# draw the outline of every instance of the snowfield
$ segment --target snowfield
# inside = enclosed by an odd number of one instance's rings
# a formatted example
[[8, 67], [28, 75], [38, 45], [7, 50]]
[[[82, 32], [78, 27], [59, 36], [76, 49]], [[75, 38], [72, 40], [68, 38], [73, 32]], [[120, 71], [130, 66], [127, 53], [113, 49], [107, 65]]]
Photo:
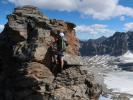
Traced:
[[[132, 94], [133, 96], [133, 72], [123, 71], [119, 72], [111, 72], [107, 74], [106, 75], [105, 80], [104, 78], [104, 82], [107, 86], [107, 88], [112, 89], [113, 89], [114, 92], [119, 92], [123, 93]], [[133, 63], [133, 53], [129, 51], [128, 50], [125, 54], [119, 57], [120, 61], [120, 62], [125, 63]]]
[[108, 89], [112, 89], [114, 91], [112, 92], [117, 92], [131, 94], [133, 95], [133, 72], [128, 72], [122, 71], [124, 72], [114, 72], [107, 74], [107, 76], [105, 78], [104, 82], [107, 86]]
[[[127, 51], [126, 53], [121, 56], [117, 57], [106, 55], [98, 56], [98, 55], [91, 57], [83, 57], [82, 59], [84, 63], [85, 66], [86, 64], [86, 68], [84, 68], [90, 72], [93, 72], [95, 76], [96, 76], [99, 83], [100, 83], [101, 78], [100, 80], [99, 77], [100, 79], [99, 75], [101, 75], [103, 78], [103, 80], [102, 80], [104, 84], [105, 84], [107, 88], [112, 90], [113, 94], [115, 92], [122, 94], [121, 93], [127, 94], [127, 98], [130, 98], [130, 100], [133, 100], [133, 71], [125, 71], [123, 70], [119, 67], [118, 67], [120, 63], [124, 64], [132, 63], [133, 65], [133, 53], [131, 51]], [[113, 100], [111, 95], [109, 94], [108, 93], [109, 97], [106, 97], [100, 96], [100, 99], [98, 100]], [[126, 67], [125, 65], [123, 66]], [[133, 66], [129, 66], [132, 67], [133, 67]], [[116, 98], [115, 100], [117, 100]], [[121, 100], [120, 98], [119, 100]], [[122, 100], [124, 100], [123, 98]], [[129, 99], [125, 99], [127, 100]], [[102, 85], [102, 82], [101, 83]]]
[[127, 51], [124, 55], [120, 56], [120, 62], [127, 63], [133, 63], [133, 53], [131, 51]]

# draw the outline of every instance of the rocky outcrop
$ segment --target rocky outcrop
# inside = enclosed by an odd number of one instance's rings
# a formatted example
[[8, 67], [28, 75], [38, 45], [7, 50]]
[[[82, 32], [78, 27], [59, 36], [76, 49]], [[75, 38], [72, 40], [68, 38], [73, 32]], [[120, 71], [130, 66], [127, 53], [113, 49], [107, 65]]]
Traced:
[[72, 100], [70, 99], [75, 100], [98, 100], [99, 96], [102, 91], [101, 90], [101, 86], [96, 83], [94, 79], [94, 76], [93, 75], [89, 75], [89, 73], [87, 76], [87, 71], [79, 69], [81, 68], [79, 67], [73, 67], [69, 68], [63, 71], [62, 73], [58, 74], [56, 78], [55, 79], [54, 83], [56, 84], [56, 88], [54, 92], [54, 95], [59, 98], [59, 100], [67, 99]]
[[[101, 88], [95, 81], [93, 76], [88, 74], [88, 73], [80, 68], [81, 64], [75, 64], [76, 61], [72, 59], [78, 55], [79, 43], [75, 35], [75, 29], [74, 31], [75, 24], [69, 22], [65, 22], [62, 20], [50, 19], [42, 14], [36, 7], [30, 6], [20, 7], [15, 9], [13, 13], [7, 16], [9, 22], [5, 26], [4, 30], [0, 35], [0, 100], [69, 100], [97, 100], [101, 92]], [[51, 46], [54, 40], [54, 36], [61, 30], [63, 30], [68, 41], [69, 46], [67, 47], [65, 58], [66, 62], [64, 70], [60, 73], [57, 72], [58, 67], [57, 64], [55, 69], [55, 65], [52, 62], [52, 54], [50, 46]], [[71, 56], [71, 61], [70, 59]], [[54, 67], [54, 72], [53, 70]]]
[[97, 40], [88, 40], [87, 42], [81, 42], [82, 46], [81, 45], [80, 51], [82, 56], [89, 56], [100, 55], [107, 54], [115, 56], [118, 56], [123, 54], [127, 52], [128, 50], [133, 51], [133, 44], [132, 40], [133, 34], [132, 34], [133, 32], [122, 33], [120, 32], [116, 32], [114, 35], [108, 38], [102, 38], [101, 40], [101, 37], [99, 42], [96, 41], [99, 40], [99, 39], [95, 39]]

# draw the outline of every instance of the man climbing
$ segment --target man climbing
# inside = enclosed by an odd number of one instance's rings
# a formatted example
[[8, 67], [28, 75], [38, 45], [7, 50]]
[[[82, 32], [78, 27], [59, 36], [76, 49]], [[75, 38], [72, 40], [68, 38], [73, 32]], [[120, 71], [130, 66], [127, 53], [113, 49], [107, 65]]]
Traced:
[[60, 32], [59, 35], [57, 42], [57, 58], [60, 64], [61, 70], [63, 69], [64, 63], [64, 53], [68, 45], [67, 42], [66, 38], [64, 37], [64, 33], [62, 32]]

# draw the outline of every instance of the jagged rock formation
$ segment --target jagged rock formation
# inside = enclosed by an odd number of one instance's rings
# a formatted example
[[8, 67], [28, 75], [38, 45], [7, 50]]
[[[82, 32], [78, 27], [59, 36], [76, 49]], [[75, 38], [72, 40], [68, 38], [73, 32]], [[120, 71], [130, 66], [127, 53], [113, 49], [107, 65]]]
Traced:
[[[86, 42], [81, 42], [82, 45], [80, 50], [81, 54], [81, 55], [86, 56], [100, 55], [107, 54], [115, 56], [118, 56], [123, 54], [127, 52], [128, 50], [133, 51], [133, 32], [125, 32], [127, 33], [122, 32], [122, 33], [120, 32], [116, 32], [114, 35], [108, 38], [103, 38], [103, 37], [99, 39], [94, 40], [89, 40]], [[98, 42], [96, 41], [98, 40]]]
[[84, 56], [89, 56], [96, 55], [97, 54], [97, 50], [96, 50], [98, 46], [99, 44], [100, 46], [100, 43], [104, 41], [106, 38], [104, 37], [100, 37], [102, 38], [99, 38], [95, 40], [91, 39], [87, 41], [80, 41], [81, 46], [80, 51], [81, 55]]
[[[30, 6], [20, 7], [15, 9], [13, 13], [7, 16], [9, 22], [5, 26], [4, 30], [0, 35], [0, 100], [69, 100], [97, 100], [101, 92], [101, 88], [95, 81], [93, 76], [88, 74], [87, 72], [82, 70], [79, 65], [78, 67], [73, 65], [69, 66], [66, 65], [66, 68], [60, 73], [55, 73], [50, 71], [53, 67], [52, 60], [51, 55], [52, 57], [50, 46], [54, 40], [54, 35], [60, 30], [66, 31], [65, 35], [68, 41], [69, 46], [66, 52], [68, 56], [65, 57], [67, 63], [67, 59], [70, 60], [69, 58], [75, 56], [79, 53], [78, 51], [79, 47], [79, 43], [75, 36], [75, 32], [74, 28], [75, 26], [73, 23], [65, 22], [61, 20], [55, 20], [50, 19], [42, 14], [36, 7]], [[71, 64], [73, 63], [72, 59]]]

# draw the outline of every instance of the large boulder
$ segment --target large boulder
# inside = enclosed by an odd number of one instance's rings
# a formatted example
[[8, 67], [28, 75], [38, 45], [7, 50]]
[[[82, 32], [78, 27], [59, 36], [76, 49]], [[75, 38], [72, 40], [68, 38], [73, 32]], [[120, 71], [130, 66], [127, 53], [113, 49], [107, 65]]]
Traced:
[[[63, 20], [50, 19], [46, 16], [41, 13], [38, 8], [31, 6], [25, 6], [23, 7], [15, 8], [14, 12], [6, 17], [9, 19], [3, 31], [0, 35], [0, 100], [61, 100], [65, 99], [74, 100], [78, 100], [81, 98], [84, 100], [88, 100], [93, 97], [97, 100], [101, 92], [101, 88], [93, 81], [94, 77], [92, 79], [88, 77], [87, 78], [88, 74], [83, 71], [78, 67], [73, 68], [75, 63], [77, 67], [82, 65], [75, 62], [78, 60], [77, 55], [80, 53], [78, 52], [79, 46], [79, 42], [75, 35], [75, 31], [74, 28], [76, 25], [72, 23], [63, 21]], [[54, 35], [58, 33], [61, 29], [64, 31], [69, 45], [66, 51], [65, 58], [66, 62], [68, 62], [65, 68], [62, 73], [58, 73], [52, 70], [56, 67], [52, 62], [52, 57], [51, 46], [54, 41]], [[57, 71], [59, 68], [57, 66]]]
[[53, 88], [50, 90], [52, 91], [48, 90], [50, 91], [52, 95], [50, 96], [49, 94], [49, 98], [50, 98], [57, 100], [98, 100], [99, 97], [102, 91], [101, 86], [97, 84], [95, 80], [94, 81], [94, 76], [90, 74], [87, 73], [87, 71], [81, 69], [80, 66], [74, 66], [72, 67], [71, 67], [67, 69], [66, 69], [60, 73], [58, 73], [53, 82]]
[[47, 52], [46, 52], [54, 40], [53, 37], [56, 33], [57, 35], [57, 31], [63, 30], [65, 31], [65, 35], [68, 41], [69, 46], [68, 47], [66, 52], [75, 55], [77, 55], [78, 54], [79, 44], [78, 40], [75, 35], [75, 29], [74, 31], [75, 25], [75, 24], [68, 22], [64, 22], [63, 20], [49, 19], [40, 12], [36, 7], [29, 6], [25, 6], [23, 7], [16, 8], [12, 14], [8, 15], [8, 22], [5, 26], [5, 28], [3, 32], [1, 34], [4, 42], [5, 41], [9, 42], [11, 43], [7, 43], [12, 45], [14, 50], [13, 52], [14, 56], [23, 60], [29, 60], [34, 59], [39, 61], [43, 61], [43, 59]]

